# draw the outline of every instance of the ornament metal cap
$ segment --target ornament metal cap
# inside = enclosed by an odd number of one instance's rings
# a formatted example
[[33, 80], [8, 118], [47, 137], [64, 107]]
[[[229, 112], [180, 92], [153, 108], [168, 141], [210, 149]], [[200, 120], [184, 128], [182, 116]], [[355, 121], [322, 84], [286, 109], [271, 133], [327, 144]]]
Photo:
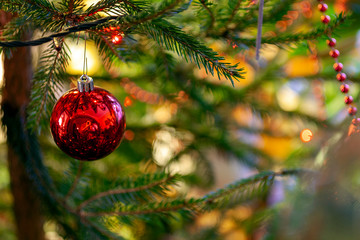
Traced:
[[77, 87], [80, 93], [81, 92], [89, 92], [93, 90], [94, 88], [94, 86], [93, 79], [85, 74], [83, 74], [79, 79], [77, 82]]

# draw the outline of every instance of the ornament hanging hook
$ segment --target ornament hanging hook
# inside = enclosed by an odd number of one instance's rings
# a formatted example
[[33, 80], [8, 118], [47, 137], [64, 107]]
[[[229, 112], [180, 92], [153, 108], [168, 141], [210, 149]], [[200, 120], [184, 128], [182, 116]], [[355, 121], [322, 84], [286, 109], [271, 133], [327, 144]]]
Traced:
[[93, 79], [87, 75], [88, 71], [87, 57], [86, 54], [86, 48], [87, 36], [85, 31], [84, 40], [85, 40], [84, 47], [84, 54], [83, 69], [83, 73], [79, 80], [77, 81], [77, 85], [79, 92], [89, 92], [93, 90], [94, 88], [94, 86]]
[[259, 0], [259, 7], [258, 24], [257, 30], [256, 47], [256, 60], [260, 60], [259, 59], [261, 44], [262, 30], [263, 20], [263, 16], [264, 0]]
[[83, 75], [87, 75], [88, 70], [87, 66], [87, 62], [86, 49], [87, 49], [86, 45], [87, 41], [87, 36], [85, 31], [84, 38], [85, 42], [84, 43], [84, 55], [83, 70]]

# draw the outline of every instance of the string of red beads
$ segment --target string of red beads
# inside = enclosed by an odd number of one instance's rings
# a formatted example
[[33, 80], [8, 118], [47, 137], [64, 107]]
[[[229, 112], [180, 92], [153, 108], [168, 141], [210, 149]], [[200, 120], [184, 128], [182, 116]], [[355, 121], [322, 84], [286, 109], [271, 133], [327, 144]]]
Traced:
[[[328, 46], [332, 49], [329, 51], [329, 55], [333, 58], [334, 58], [335, 62], [333, 66], [334, 70], [337, 72], [336, 79], [341, 83], [340, 90], [343, 93], [347, 95], [344, 98], [344, 100], [345, 104], [349, 106], [348, 110], [348, 114], [355, 117], [352, 121], [353, 125], [359, 126], [360, 124], [360, 118], [356, 118], [355, 116], [357, 112], [357, 108], [353, 104], [353, 98], [352, 96], [348, 94], [350, 88], [348, 84], [344, 83], [347, 79], [346, 73], [342, 72], [343, 68], [343, 64], [337, 60], [340, 54], [339, 50], [336, 49], [336, 39], [331, 37], [331, 35], [328, 35], [329, 39], [326, 41]], [[318, 5], [318, 10], [324, 14], [321, 16], [321, 20], [323, 24], [328, 24], [331, 20], [330, 16], [326, 15], [326, 12], [328, 8], [328, 5], [323, 1], [325, 0], [318, 0], [319, 4]]]

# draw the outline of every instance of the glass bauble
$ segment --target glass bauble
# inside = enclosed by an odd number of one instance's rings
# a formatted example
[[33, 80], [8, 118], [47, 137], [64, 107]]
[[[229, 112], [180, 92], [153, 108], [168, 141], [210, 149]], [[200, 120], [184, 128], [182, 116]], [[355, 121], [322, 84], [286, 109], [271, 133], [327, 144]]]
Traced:
[[51, 131], [55, 142], [61, 150], [70, 156], [76, 159], [88, 161], [96, 160], [105, 157], [115, 150], [119, 145], [122, 139], [126, 127], [125, 116], [122, 106], [112, 94], [102, 88], [96, 87], [88, 92], [80, 92], [75, 88], [68, 91], [58, 100], [53, 110], [50, 121]]

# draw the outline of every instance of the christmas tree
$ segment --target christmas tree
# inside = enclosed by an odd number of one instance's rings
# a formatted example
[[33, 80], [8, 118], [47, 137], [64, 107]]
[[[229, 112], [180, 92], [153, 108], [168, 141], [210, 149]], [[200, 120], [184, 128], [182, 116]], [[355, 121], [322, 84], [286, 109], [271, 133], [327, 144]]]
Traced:
[[1, 103], [1, 121], [3, 128], [0, 137], [1, 158], [0, 165], [0, 239], [210, 239], [358, 239], [357, 220], [359, 216], [359, 137], [357, 133], [360, 120], [356, 116], [359, 88], [357, 21], [360, 17], [360, 5], [355, 1], [292, 1], [288, 0], [252, 1], [229, 0], [213, 1], [204, 0], [192, 1], [167, 0], [163, 1], [104, 0], [96, 1], [74, 0], [1, 0], [0, 5], [0, 48], [3, 57]]

